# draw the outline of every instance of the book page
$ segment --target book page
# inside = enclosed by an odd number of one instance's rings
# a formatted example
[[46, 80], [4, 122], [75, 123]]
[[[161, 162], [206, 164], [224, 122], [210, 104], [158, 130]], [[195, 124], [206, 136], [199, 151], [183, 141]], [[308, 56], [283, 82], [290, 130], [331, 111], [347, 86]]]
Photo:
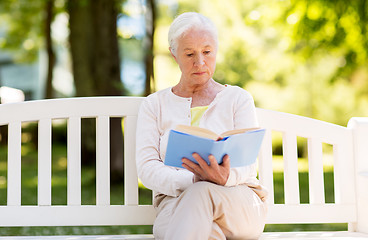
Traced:
[[220, 137], [220, 136], [210, 130], [202, 128], [195, 126], [180, 125], [176, 126], [175, 130], [181, 132], [197, 136], [211, 139], [216, 140]]
[[237, 134], [241, 133], [245, 133], [246, 132], [256, 130], [260, 128], [247, 128], [245, 129], [236, 129], [227, 131], [221, 134], [222, 139], [223, 138], [228, 136]]

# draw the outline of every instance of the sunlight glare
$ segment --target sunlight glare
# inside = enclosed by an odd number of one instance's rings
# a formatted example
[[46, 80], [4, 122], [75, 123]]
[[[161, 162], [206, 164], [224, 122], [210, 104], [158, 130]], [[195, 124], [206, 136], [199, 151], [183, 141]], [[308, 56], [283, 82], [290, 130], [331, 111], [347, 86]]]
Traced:
[[287, 18], [287, 23], [291, 25], [293, 25], [297, 23], [299, 19], [298, 15], [294, 13], [294, 14], [289, 15]]
[[254, 11], [251, 11], [249, 15], [250, 19], [254, 20], [255, 21], [259, 20], [261, 16], [260, 12], [256, 10], [252, 10]]

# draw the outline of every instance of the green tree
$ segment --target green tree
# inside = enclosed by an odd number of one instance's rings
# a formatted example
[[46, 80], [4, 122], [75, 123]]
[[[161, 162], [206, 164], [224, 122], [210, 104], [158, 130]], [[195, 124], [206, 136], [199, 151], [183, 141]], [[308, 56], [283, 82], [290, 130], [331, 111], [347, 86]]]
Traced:
[[0, 43], [0, 47], [13, 53], [14, 57], [13, 61], [16, 62], [30, 63], [35, 61], [38, 56], [39, 50], [45, 48], [47, 51], [48, 64], [46, 78], [47, 86], [45, 92], [46, 98], [52, 98], [53, 96], [52, 82], [53, 74], [53, 70], [55, 63], [55, 55], [53, 49], [53, 43], [51, 37], [51, 25], [55, 15], [62, 10], [62, 8], [54, 6], [54, 0], [38, 0], [30, 1], [22, 0], [16, 1], [14, 0], [0, 1], [0, 18], [3, 22], [2, 26], [5, 30], [6, 39], [4, 37]]
[[146, 7], [147, 10], [145, 15], [146, 25], [146, 34], [144, 42], [145, 56], [145, 73], [146, 71], [145, 78], [145, 90], [144, 95], [146, 96], [155, 91], [153, 87], [154, 87], [154, 68], [153, 64], [154, 60], [154, 37], [156, 26], [157, 10], [156, 1], [154, 0], [147, 0]]
[[[66, 7], [70, 17], [70, 42], [74, 80], [77, 96], [111, 96], [124, 94], [120, 76], [120, 64], [117, 31], [117, 20], [121, 5], [121, 1], [101, 0], [69, 0]], [[111, 166], [113, 177], [122, 177], [123, 173], [123, 139], [122, 134], [121, 119], [113, 118], [110, 121]], [[92, 121], [85, 121], [82, 130], [82, 139], [84, 139], [82, 149], [82, 154], [84, 162], [91, 162], [95, 157], [95, 133]]]
[[[214, 78], [221, 82], [240, 86], [250, 91], [255, 98], [257, 106], [311, 117], [343, 125], [353, 116], [360, 116], [368, 114], [368, 97], [367, 40], [367, 4], [365, 0], [349, 1], [337, 0], [271, 0], [267, 1], [251, 0], [246, 1], [238, 0], [230, 0], [224, 5], [222, 0], [202, 1], [180, 0], [176, 11], [173, 15], [186, 11], [197, 11], [211, 18], [218, 27], [220, 41], [216, 72]], [[163, 76], [160, 72], [156, 71], [158, 75]]]
[[53, 73], [53, 71], [56, 59], [55, 54], [53, 49], [53, 45], [51, 33], [51, 25], [54, 19], [54, 0], [47, 0], [45, 3], [45, 22], [44, 26], [45, 44], [46, 52], [47, 50], [48, 62], [47, 74], [46, 85], [45, 98], [52, 98], [54, 97], [54, 93], [52, 85]]
[[[294, 18], [295, 23], [289, 31], [294, 41], [289, 50], [304, 59], [305, 64], [316, 70], [322, 59], [332, 55], [331, 61], [335, 60], [337, 67], [332, 71], [324, 87], [328, 93], [322, 100], [328, 100], [330, 104], [329, 108], [323, 106], [323, 101], [316, 101], [314, 106], [310, 107], [317, 112], [329, 112], [333, 111], [337, 122], [341, 124], [345, 124], [349, 118], [354, 115], [367, 114], [368, 98], [368, 25], [368, 3], [364, 0], [349, 1], [315, 0], [310, 1], [292, 1], [284, 16], [285, 19]], [[323, 93], [315, 89], [320, 95]], [[319, 84], [314, 82], [314, 85]]]

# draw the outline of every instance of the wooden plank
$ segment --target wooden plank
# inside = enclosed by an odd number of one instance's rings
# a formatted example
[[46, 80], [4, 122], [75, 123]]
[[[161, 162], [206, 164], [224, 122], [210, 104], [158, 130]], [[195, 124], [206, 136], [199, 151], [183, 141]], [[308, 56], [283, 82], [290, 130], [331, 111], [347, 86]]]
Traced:
[[121, 205], [99, 206], [61, 206], [28, 206], [8, 207], [0, 206], [0, 215], [5, 217], [0, 218], [0, 226], [6, 227], [7, 226], [98, 226], [121, 225], [152, 225], [156, 215], [156, 211], [152, 205], [128, 206]]
[[21, 206], [21, 122], [17, 121], [18, 122], [13, 122], [9, 123], [8, 128], [8, 162], [7, 185], [8, 190], [7, 195], [7, 206]]
[[124, 120], [124, 179], [125, 177], [124, 186], [124, 193], [125, 205], [138, 205], [138, 180], [136, 167], [135, 154], [136, 149], [135, 145], [136, 135], [136, 126], [137, 116], [127, 116]]
[[273, 176], [272, 155], [272, 141], [271, 130], [267, 129], [266, 131], [260, 151], [259, 156], [258, 167], [259, 165], [259, 175], [260, 183], [267, 188], [268, 194], [267, 202], [270, 204], [274, 204], [274, 197]]
[[351, 186], [355, 186], [355, 176], [354, 165], [352, 161], [353, 157], [352, 136], [341, 136], [341, 142], [333, 145], [334, 169], [334, 175], [335, 197], [335, 203], [344, 204], [356, 203], [355, 194], [355, 188]]
[[357, 217], [356, 208], [354, 204], [346, 205], [329, 204], [313, 205], [309, 204], [293, 205], [276, 204], [268, 206], [268, 211], [266, 223], [271, 224], [282, 224], [311, 223], [340, 223], [355, 222]]
[[368, 119], [366, 116], [365, 118], [361, 117], [359, 118], [355, 117], [350, 119], [348, 125], [348, 129], [352, 132], [353, 140], [353, 151], [355, 174], [355, 187], [356, 203], [357, 221], [349, 224], [348, 230], [358, 231], [367, 233], [368, 227], [368, 193], [367, 189], [368, 183], [368, 163], [367, 159], [368, 153]]
[[288, 132], [283, 132], [283, 147], [284, 169], [284, 182], [285, 204], [300, 204], [299, 187], [298, 164], [297, 149], [297, 140], [296, 135]]
[[[0, 226], [78, 226], [115, 225], [152, 225], [154, 221], [156, 213], [152, 205], [129, 206], [119, 205], [113, 205], [109, 206], [22, 206], [20, 207], [0, 206], [0, 215], [9, 217], [0, 219]], [[355, 205], [338, 205], [334, 204], [314, 205], [305, 204], [301, 205], [291, 205], [278, 204], [268, 206], [268, 212], [266, 222], [268, 224], [299, 223], [343, 223], [356, 221]], [[36, 218], [33, 216], [40, 216]]]
[[60, 236], [30, 236], [24, 237], [20, 236], [2, 237], [0, 235], [0, 240], [94, 240], [98, 239], [103, 240], [103, 239], [114, 240], [155, 240], [153, 234], [138, 234], [116, 235], [107, 235], [103, 234], [105, 235], [82, 235]]
[[259, 239], [260, 240], [273, 240], [277, 239], [298, 240], [334, 240], [332, 239], [341, 240], [351, 240], [356, 239], [360, 240], [364, 239], [368, 239], [368, 234], [361, 233], [357, 232], [337, 231], [322, 231], [318, 232], [304, 231], [297, 231], [293, 232], [264, 232]]
[[257, 113], [261, 127], [271, 129], [275, 131], [284, 132], [291, 132], [298, 136], [306, 138], [314, 138], [316, 137], [329, 144], [334, 144], [341, 136], [346, 134], [347, 129], [344, 127], [326, 122], [306, 117], [280, 112], [264, 109], [257, 108]]
[[[84, 118], [94, 118], [101, 115], [115, 117], [120, 117], [128, 115], [135, 115], [138, 113], [139, 107], [144, 98], [142, 97], [82, 97], [76, 98], [54, 99], [20, 102], [22, 103], [2, 104], [0, 106], [0, 125], [6, 124], [9, 122], [14, 122], [20, 119], [24, 122], [37, 121], [40, 119], [45, 119], [49, 118], [56, 119], [66, 119], [75, 116], [81, 116]], [[6, 115], [1, 115], [1, 113], [6, 113]], [[28, 110], [32, 108], [32, 112]]]
[[52, 124], [51, 119], [41, 119], [38, 124], [38, 206], [47, 206], [51, 205], [51, 174], [52, 170], [51, 163], [51, 153], [52, 155], [51, 146], [52, 146], [51, 139]]
[[68, 119], [67, 134], [67, 205], [81, 205], [81, 117], [72, 117]]
[[323, 160], [322, 158], [323, 154], [322, 147], [322, 143], [320, 140], [308, 138], [308, 150], [309, 178], [309, 184], [310, 204], [325, 204], [324, 186], [323, 165]]
[[110, 204], [110, 131], [109, 123], [110, 119], [108, 116], [99, 116], [96, 120], [96, 205], [101, 206], [106, 206]]

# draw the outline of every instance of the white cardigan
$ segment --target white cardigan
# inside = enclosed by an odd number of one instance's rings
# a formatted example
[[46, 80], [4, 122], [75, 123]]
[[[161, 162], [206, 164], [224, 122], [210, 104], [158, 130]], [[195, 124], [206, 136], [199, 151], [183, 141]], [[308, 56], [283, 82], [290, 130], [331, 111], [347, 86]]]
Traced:
[[[136, 143], [136, 153], [138, 176], [144, 185], [158, 194], [161, 193], [167, 195], [176, 197], [189, 186], [193, 183], [193, 174], [185, 169], [178, 169], [164, 165], [164, 162], [169, 131], [174, 128], [179, 124], [190, 125], [191, 121], [190, 111], [192, 99], [180, 97], [176, 95], [172, 92], [171, 87], [152, 94], [145, 99], [141, 105], [138, 116]], [[219, 134], [225, 131], [235, 129], [257, 127], [258, 123], [256, 117], [254, 102], [252, 96], [242, 88], [234, 86], [226, 85], [226, 88], [219, 92], [202, 117], [199, 126], [209, 129]], [[256, 168], [256, 164], [239, 168], [232, 168], [227, 182], [225, 186], [234, 186], [240, 184], [258, 185]]]

